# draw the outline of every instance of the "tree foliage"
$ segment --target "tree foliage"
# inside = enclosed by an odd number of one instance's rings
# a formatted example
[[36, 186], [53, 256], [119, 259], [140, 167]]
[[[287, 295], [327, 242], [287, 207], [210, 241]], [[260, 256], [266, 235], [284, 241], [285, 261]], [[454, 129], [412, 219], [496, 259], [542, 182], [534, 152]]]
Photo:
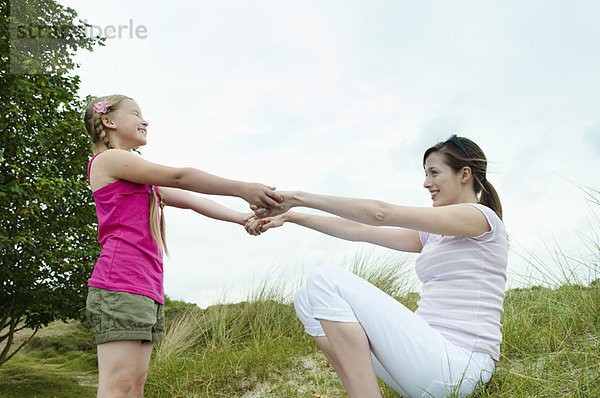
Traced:
[[[0, 55], [2, 66], [0, 73], [0, 284], [0, 365], [9, 359], [22, 345], [10, 352], [15, 331], [25, 328], [32, 329], [34, 335], [38, 328], [58, 319], [63, 320], [80, 317], [85, 306], [86, 282], [99, 252], [93, 196], [87, 185], [86, 169], [90, 154], [90, 144], [82, 122], [84, 103], [78, 96], [79, 77], [68, 73], [75, 68], [73, 56], [78, 47], [92, 51], [93, 45], [102, 44], [102, 39], [85, 37], [86, 24], [81, 21], [75, 22], [76, 12], [53, 1], [0, 1], [2, 19], [0, 27]], [[36, 35], [30, 34], [27, 28], [33, 26], [37, 31]], [[28, 47], [15, 47], [25, 39]], [[17, 38], [16, 32], [26, 33]]]

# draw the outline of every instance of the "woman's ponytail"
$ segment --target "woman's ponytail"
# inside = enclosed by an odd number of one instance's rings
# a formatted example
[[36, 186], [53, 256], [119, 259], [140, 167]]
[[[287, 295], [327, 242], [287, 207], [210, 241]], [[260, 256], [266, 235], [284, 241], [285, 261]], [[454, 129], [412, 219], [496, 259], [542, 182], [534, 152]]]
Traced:
[[480, 196], [479, 203], [484, 205], [488, 207], [493, 210], [498, 216], [502, 220], [503, 211], [502, 210], [502, 206], [498, 195], [493, 185], [486, 179], [484, 179]]

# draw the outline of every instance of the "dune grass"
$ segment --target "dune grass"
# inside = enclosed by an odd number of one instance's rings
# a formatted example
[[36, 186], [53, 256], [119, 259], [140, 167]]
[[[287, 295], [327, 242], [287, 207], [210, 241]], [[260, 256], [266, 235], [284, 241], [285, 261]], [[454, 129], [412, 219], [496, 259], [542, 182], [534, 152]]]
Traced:
[[548, 397], [600, 397], [600, 346], [598, 339], [600, 328], [600, 281], [597, 280], [587, 287], [576, 285], [564, 285], [557, 289], [538, 287], [508, 291], [504, 307], [502, 357], [498, 368], [491, 381], [478, 395], [482, 397], [518, 397], [525, 396]]
[[[336, 397], [345, 396], [339, 380], [312, 340], [306, 335], [294, 312], [290, 289], [283, 280], [271, 278], [256, 289], [243, 303], [221, 304], [202, 309], [192, 304], [169, 300], [166, 305], [167, 333], [165, 340], [154, 347], [145, 397]], [[497, 369], [490, 382], [476, 393], [473, 397], [600, 397], [600, 278], [597, 257], [590, 256], [585, 264], [591, 276], [597, 276], [592, 283], [577, 279], [569, 269], [571, 259], [560, 258], [562, 270], [558, 276], [549, 272], [540, 272], [551, 276], [534, 287], [509, 290], [504, 304], [502, 356]], [[96, 356], [89, 325], [73, 322], [68, 324], [56, 323], [41, 331], [30, 344], [0, 369], [0, 397], [94, 397], [97, 379]], [[406, 276], [410, 266], [405, 257], [377, 257], [361, 255], [350, 261], [349, 268], [390, 294], [411, 309], [415, 309], [418, 298]], [[394, 391], [381, 383], [383, 397], [399, 397]], [[577, 260], [577, 268], [583, 264]]]
[[304, 333], [301, 324], [297, 319], [289, 297], [285, 297], [285, 284], [276, 282], [270, 284], [264, 283], [245, 301], [240, 303], [215, 305], [206, 309], [190, 308], [175, 321], [168, 330], [164, 341], [156, 346], [146, 389], [148, 396], [166, 397], [213, 396], [219, 397], [246, 396], [300, 396], [305, 393], [314, 397], [316, 393], [335, 397], [340, 392], [337, 383], [314, 345]]
[[[187, 313], [173, 325], [164, 343], [157, 347], [149, 379], [149, 396], [161, 396], [332, 397], [344, 395], [339, 381], [314, 344], [304, 333], [288, 297], [283, 296], [281, 288], [263, 285], [256, 296], [244, 303], [211, 307], [205, 311], [195, 309]], [[598, 339], [600, 328], [600, 279], [586, 286], [571, 279], [554, 288], [537, 286], [508, 291], [504, 307], [502, 357], [497, 370], [491, 381], [473, 396], [478, 397], [564, 396], [579, 397], [600, 396], [600, 346]], [[352, 270], [397, 298], [410, 309], [415, 309], [418, 295], [410, 292], [411, 286], [405, 282], [406, 261], [402, 258], [373, 258], [359, 255], [352, 264]], [[383, 396], [394, 397], [399, 395], [381, 383]], [[547, 284], [558, 282], [547, 279]]]

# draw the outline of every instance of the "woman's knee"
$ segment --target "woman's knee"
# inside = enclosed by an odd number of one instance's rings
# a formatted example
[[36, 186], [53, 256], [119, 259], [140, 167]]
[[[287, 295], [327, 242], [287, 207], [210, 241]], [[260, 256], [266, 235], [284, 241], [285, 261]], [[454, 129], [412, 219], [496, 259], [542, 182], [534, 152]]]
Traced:
[[306, 281], [306, 286], [309, 298], [318, 295], [323, 294], [327, 295], [332, 294], [338, 295], [340, 292], [340, 288], [344, 285], [343, 281], [345, 276], [350, 272], [343, 268], [335, 266], [321, 266], [313, 269], [308, 275]]
[[307, 333], [312, 336], [324, 336], [324, 333], [318, 320], [315, 319], [312, 314], [312, 309], [309, 300], [306, 285], [303, 285], [296, 293], [294, 297], [294, 306], [297, 317], [303, 325]]
[[310, 271], [307, 277], [306, 284], [309, 290], [315, 286], [320, 287], [324, 285], [333, 284], [338, 279], [342, 272], [348, 271], [340, 267], [332, 266], [321, 266], [315, 268]]
[[335, 276], [341, 267], [321, 266], [311, 270], [308, 275], [305, 283], [296, 293], [294, 297], [294, 304], [297, 313], [300, 317], [300, 313], [306, 313], [310, 314], [310, 295], [318, 294], [319, 290], [327, 289], [327, 286], [332, 286], [335, 282], [336, 277]]
[[295, 311], [297, 315], [301, 320], [305, 318], [310, 315], [310, 307], [307, 292], [306, 285], [304, 285], [294, 294], [294, 305]]

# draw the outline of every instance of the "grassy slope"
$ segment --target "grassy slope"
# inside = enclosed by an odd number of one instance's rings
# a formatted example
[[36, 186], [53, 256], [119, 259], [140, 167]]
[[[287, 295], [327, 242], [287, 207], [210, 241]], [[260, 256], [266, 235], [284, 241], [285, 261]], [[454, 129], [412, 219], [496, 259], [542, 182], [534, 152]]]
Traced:
[[64, 323], [56, 322], [41, 330], [32, 341], [10, 360], [0, 368], [0, 397], [26, 397], [31, 398], [40, 397], [96, 397], [97, 374], [96, 353], [92, 331], [87, 326], [77, 322]]
[[600, 345], [598, 339], [600, 332], [600, 280], [596, 280], [591, 286], [565, 285], [553, 290], [537, 287], [530, 289], [508, 291], [505, 306], [502, 353], [503, 357], [491, 383], [484, 390], [480, 396], [518, 397], [523, 396], [550, 397], [600, 397]]
[[[167, 313], [170, 323], [166, 340], [155, 348], [146, 389], [146, 397], [332, 397], [343, 396], [340, 383], [314, 344], [304, 333], [291, 304], [283, 304], [277, 289], [264, 288], [247, 302], [230, 305], [217, 305], [204, 310], [177, 302], [170, 302]], [[566, 285], [554, 290], [537, 287], [509, 291], [505, 302], [503, 355], [496, 373], [488, 385], [477, 393], [477, 397], [518, 397], [525, 396], [548, 397], [587, 397], [600, 396], [600, 345], [598, 339], [600, 328], [600, 280], [589, 286]], [[31, 344], [0, 369], [0, 397], [95, 397], [95, 353], [90, 330], [84, 325], [74, 322], [68, 324], [56, 323], [42, 331]], [[417, 297], [413, 294], [399, 298], [408, 306], [414, 309]], [[385, 398], [397, 396], [393, 391], [382, 385]], [[389, 284], [389, 276], [379, 270], [379, 279]], [[377, 283], [377, 276], [369, 275]], [[391, 291], [398, 296], [400, 290]]]

